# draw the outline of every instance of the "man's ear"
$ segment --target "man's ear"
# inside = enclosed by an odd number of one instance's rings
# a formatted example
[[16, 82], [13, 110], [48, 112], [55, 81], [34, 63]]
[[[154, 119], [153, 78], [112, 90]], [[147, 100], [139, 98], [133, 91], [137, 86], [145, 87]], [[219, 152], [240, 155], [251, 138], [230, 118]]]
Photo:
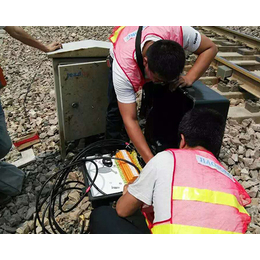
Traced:
[[143, 63], [144, 67], [148, 64], [148, 60], [146, 56], [144, 57], [143, 58]]
[[181, 149], [185, 148], [186, 144], [185, 138], [183, 134], [181, 134], [181, 139], [179, 147], [179, 149]]

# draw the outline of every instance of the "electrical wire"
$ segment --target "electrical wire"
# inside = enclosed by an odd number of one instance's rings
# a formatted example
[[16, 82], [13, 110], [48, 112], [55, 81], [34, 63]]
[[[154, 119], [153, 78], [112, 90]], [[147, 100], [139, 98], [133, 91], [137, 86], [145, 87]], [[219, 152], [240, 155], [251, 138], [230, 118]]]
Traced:
[[[77, 207], [80, 203], [87, 195], [92, 186], [103, 195], [108, 195], [98, 188], [95, 182], [98, 175], [98, 167], [95, 160], [102, 159], [118, 160], [123, 161], [133, 166], [140, 174], [140, 171], [138, 167], [130, 161], [112, 156], [116, 151], [121, 149], [134, 150], [134, 147], [130, 144], [122, 140], [111, 139], [109, 140], [101, 140], [89, 145], [76, 155], [67, 166], [50, 176], [42, 186], [36, 198], [36, 214], [34, 220], [34, 233], [36, 234], [37, 223], [42, 229], [42, 233], [47, 234], [55, 233], [66, 234], [66, 232], [55, 219], [62, 213], [68, 213]], [[67, 193], [72, 191], [75, 190], [81, 193], [80, 197], [76, 203], [68, 209], [64, 209], [64, 206], [68, 198], [69, 193], [65, 199], [62, 198]], [[68, 180], [68, 177], [71, 171], [76, 168], [84, 169], [84, 171], [79, 171], [83, 176], [85, 182]], [[93, 179], [89, 174], [85, 165], [87, 161], [93, 164], [95, 168], [95, 173]], [[48, 183], [53, 183], [52, 188], [44, 197], [42, 193]], [[83, 219], [80, 233], [84, 233], [84, 229], [86, 221]], [[46, 219], [50, 227], [51, 231], [46, 229], [45, 225]], [[75, 183], [75, 188], [68, 185]], [[111, 156], [104, 156], [101, 154], [111, 154]], [[87, 179], [88, 186], [85, 184]], [[40, 211], [42, 214], [40, 217]], [[91, 156], [91, 158], [86, 158]]]

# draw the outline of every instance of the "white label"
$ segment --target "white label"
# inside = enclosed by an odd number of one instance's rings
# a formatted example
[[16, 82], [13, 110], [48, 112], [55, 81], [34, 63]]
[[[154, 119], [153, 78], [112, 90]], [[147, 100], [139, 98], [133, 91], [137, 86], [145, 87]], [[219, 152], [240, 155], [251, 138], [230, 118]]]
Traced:
[[232, 175], [221, 166], [213, 161], [207, 158], [197, 155], [196, 154], [196, 158], [198, 163], [216, 170], [221, 173], [225, 175], [225, 176], [229, 178], [233, 181], [234, 181], [234, 179]]

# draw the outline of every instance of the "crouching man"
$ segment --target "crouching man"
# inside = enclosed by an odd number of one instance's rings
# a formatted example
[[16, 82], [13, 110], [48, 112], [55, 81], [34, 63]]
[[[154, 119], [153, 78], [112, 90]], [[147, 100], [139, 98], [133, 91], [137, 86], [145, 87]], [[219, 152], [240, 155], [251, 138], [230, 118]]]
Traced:
[[[135, 214], [141, 207], [143, 214], [146, 218], [147, 225], [151, 233], [156, 234], [216, 234], [245, 233], [251, 219], [244, 206], [250, 203], [251, 199], [244, 189], [233, 177], [230, 173], [226, 171], [216, 158], [216, 153], [222, 142], [222, 132], [224, 121], [221, 115], [212, 110], [202, 109], [194, 109], [185, 114], [179, 126], [179, 134], [181, 139], [179, 149], [170, 149], [159, 153], [149, 161], [136, 181], [128, 186], [123, 195], [118, 201], [113, 215], [105, 216], [105, 207], [102, 212], [103, 218], [108, 218], [105, 223], [111, 222], [114, 226], [108, 225], [101, 230], [102, 220], [98, 214], [103, 209], [97, 209], [97, 213], [93, 212], [93, 217], [97, 216], [99, 222], [92, 219], [91, 230], [94, 234], [97, 229], [101, 233], [114, 233], [113, 229], [121, 228], [118, 233], [146, 233], [146, 229], [142, 229], [128, 218]], [[122, 230], [124, 221], [128, 227], [127, 231]], [[128, 229], [132, 225], [132, 230]]]

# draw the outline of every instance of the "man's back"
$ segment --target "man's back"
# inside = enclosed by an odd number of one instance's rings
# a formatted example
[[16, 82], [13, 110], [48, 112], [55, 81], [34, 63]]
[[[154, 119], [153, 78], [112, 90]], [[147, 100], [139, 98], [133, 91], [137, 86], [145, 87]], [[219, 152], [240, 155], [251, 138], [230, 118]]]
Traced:
[[[153, 205], [154, 209], [154, 217], [152, 232], [183, 233], [224, 233], [229, 232], [240, 233], [244, 233], [250, 221], [250, 217], [244, 208], [241, 196], [250, 202], [250, 199], [244, 190], [228, 172], [224, 169], [213, 155], [209, 152], [200, 150], [179, 149], [177, 150], [169, 150], [161, 153], [154, 157], [146, 168], [143, 170], [139, 181], [129, 186], [128, 191], [133, 196], [149, 205]], [[161, 230], [162, 226], [168, 230]]]

